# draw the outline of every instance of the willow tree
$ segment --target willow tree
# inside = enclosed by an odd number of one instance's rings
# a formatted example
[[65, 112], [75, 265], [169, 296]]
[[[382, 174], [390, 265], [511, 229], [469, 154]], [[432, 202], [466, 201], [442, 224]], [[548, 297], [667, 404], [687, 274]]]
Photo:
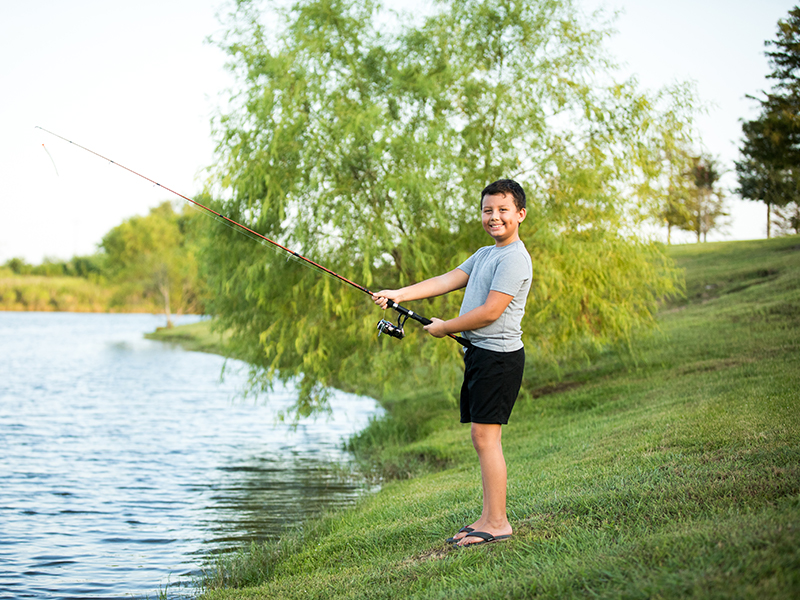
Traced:
[[[403, 285], [454, 268], [478, 247], [492, 243], [480, 227], [479, 192], [489, 181], [508, 176], [522, 182], [529, 196], [529, 216], [520, 232], [533, 258], [535, 276], [523, 325], [528, 352], [552, 358], [579, 347], [629, 341], [636, 330], [650, 325], [659, 299], [676, 291], [677, 275], [658, 247], [637, 234], [638, 225], [656, 211], [665, 196], [665, 149], [690, 142], [687, 138], [691, 99], [680, 90], [648, 95], [637, 90], [636, 81], [617, 81], [601, 47], [608, 32], [587, 27], [569, 0], [457, 0], [439, 3], [433, 14], [400, 20], [388, 15], [377, 2], [348, 0], [301, 0], [285, 10], [248, 1], [238, 2], [223, 41], [239, 90], [216, 123], [218, 210], [372, 290]], [[405, 341], [376, 337], [375, 324], [382, 314], [364, 294], [265, 249], [226, 228], [213, 225], [205, 258], [215, 296], [210, 308], [223, 328], [232, 331], [236, 351], [269, 377], [296, 378], [301, 384], [300, 414], [316, 408], [323, 386], [380, 385], [415, 376], [417, 364], [431, 364], [438, 383], [454, 381], [460, 369], [459, 347], [451, 341], [431, 339], [409, 324]], [[420, 313], [445, 318], [458, 314], [459, 293], [414, 305]]]

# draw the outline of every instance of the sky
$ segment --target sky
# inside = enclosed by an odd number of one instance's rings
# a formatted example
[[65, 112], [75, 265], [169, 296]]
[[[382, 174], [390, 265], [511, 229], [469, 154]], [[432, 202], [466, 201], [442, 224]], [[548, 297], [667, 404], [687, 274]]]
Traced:
[[[50, 130], [191, 198], [200, 192], [214, 153], [211, 122], [234, 82], [225, 68], [226, 55], [207, 39], [223, 33], [218, 15], [227, 5], [218, 0], [141, 0], [134, 2], [39, 0], [6, 4], [0, 11], [0, 83], [0, 181], [0, 264], [16, 256], [36, 265], [46, 258], [62, 259], [95, 252], [102, 236], [125, 219], [176, 198], [163, 190], [40, 129]], [[741, 135], [741, 120], [757, 117], [757, 104], [745, 97], [770, 88], [764, 41], [775, 37], [777, 21], [786, 17], [795, 0], [672, 0], [668, 2], [637, 0], [575, 0], [587, 13], [599, 6], [621, 11], [614, 25], [618, 32], [608, 43], [610, 51], [623, 66], [622, 75], [636, 75], [644, 87], [654, 90], [678, 81], [695, 81], [699, 98], [710, 108], [697, 122], [704, 150], [716, 156], [728, 171], [722, 182], [731, 190], [736, 184], [733, 168]], [[730, 224], [723, 231], [709, 234], [709, 241], [765, 238], [767, 212], [763, 204], [729, 197]], [[693, 241], [690, 234], [673, 234], [673, 242]], [[429, 0], [407, 2], [415, 10], [424, 9]]]

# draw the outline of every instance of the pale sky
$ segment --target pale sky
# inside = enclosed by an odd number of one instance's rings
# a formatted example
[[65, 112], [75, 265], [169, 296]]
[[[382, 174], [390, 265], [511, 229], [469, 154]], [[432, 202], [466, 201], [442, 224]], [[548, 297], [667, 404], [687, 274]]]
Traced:
[[[44, 127], [193, 198], [203, 187], [203, 170], [214, 161], [210, 121], [232, 80], [223, 67], [226, 56], [204, 39], [221, 31], [216, 15], [223, 5], [219, 0], [142, 0], [122, 3], [95, 0], [8, 2], [0, 11], [0, 83], [0, 177], [3, 183], [0, 198], [0, 264], [16, 256], [36, 265], [45, 257], [64, 258], [94, 252], [103, 234], [126, 219], [174, 197], [157, 187], [35, 128]], [[741, 132], [739, 119], [756, 117], [758, 107], [744, 96], [770, 88], [763, 41], [775, 38], [777, 19], [785, 18], [795, 2], [787, 0], [673, 0], [666, 2], [638, 0], [576, 0], [588, 9], [600, 5], [622, 10], [610, 48], [629, 74], [636, 73], [645, 87], [655, 89], [675, 81], [694, 80], [701, 100], [713, 104], [709, 114], [698, 121], [704, 147], [732, 171]], [[709, 235], [709, 240], [764, 238], [766, 212], [764, 204], [728, 199], [732, 223], [726, 232]], [[736, 185], [732, 172], [724, 180], [730, 188]], [[692, 241], [688, 233], [679, 240]]]

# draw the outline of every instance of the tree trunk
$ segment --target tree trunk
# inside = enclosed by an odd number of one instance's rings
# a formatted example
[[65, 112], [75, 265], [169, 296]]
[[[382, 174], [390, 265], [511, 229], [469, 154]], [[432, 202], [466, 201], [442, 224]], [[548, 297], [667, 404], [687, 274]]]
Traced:
[[166, 317], [167, 321], [166, 327], [171, 329], [174, 325], [172, 321], [171, 314], [169, 292], [169, 285], [161, 285], [160, 289], [164, 302], [164, 313]]
[[701, 237], [703, 226], [702, 200], [700, 199], [698, 209], [696, 215], [696, 227], [697, 243], [699, 244], [701, 241]]
[[767, 239], [770, 239], [771, 229], [771, 205], [768, 201], [767, 206]]

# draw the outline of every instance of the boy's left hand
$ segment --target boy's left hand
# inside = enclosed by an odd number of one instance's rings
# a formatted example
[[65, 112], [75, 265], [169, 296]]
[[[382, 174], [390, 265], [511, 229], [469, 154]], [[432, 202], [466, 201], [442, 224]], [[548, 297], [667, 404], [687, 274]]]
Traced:
[[445, 337], [449, 333], [446, 329], [445, 325], [445, 321], [434, 317], [435, 318], [431, 318], [431, 323], [423, 327], [428, 333], [437, 338], [441, 338]]

